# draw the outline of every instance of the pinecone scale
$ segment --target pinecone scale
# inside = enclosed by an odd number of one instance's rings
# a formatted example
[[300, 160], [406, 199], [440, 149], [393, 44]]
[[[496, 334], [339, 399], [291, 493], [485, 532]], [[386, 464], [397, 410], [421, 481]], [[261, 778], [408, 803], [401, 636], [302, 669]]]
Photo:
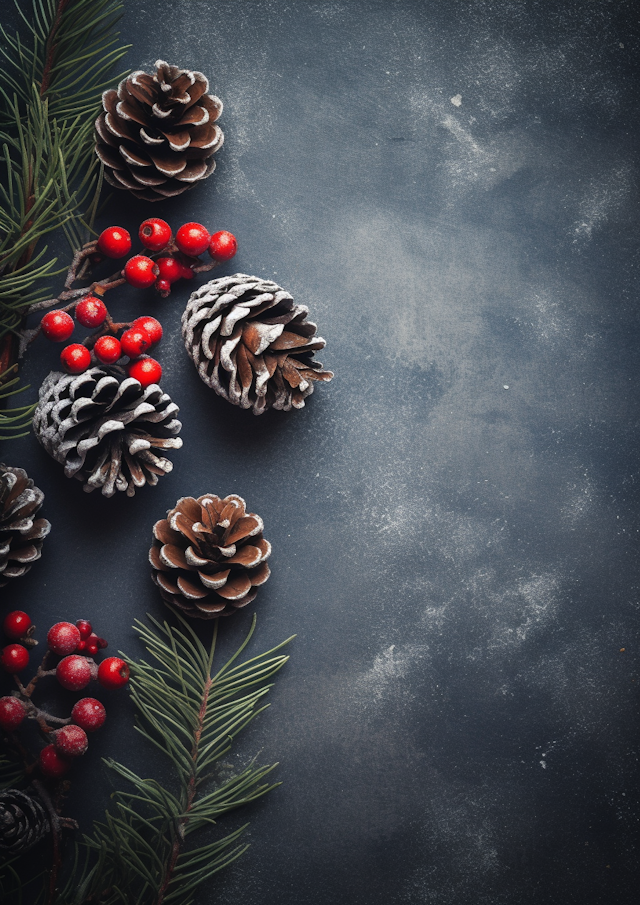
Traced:
[[228, 401], [259, 414], [270, 408], [285, 410], [304, 407], [305, 399], [313, 392], [315, 381], [330, 381], [334, 375], [315, 360], [314, 353], [325, 347], [325, 340], [316, 335], [317, 325], [307, 320], [308, 308], [294, 303], [293, 296], [273, 282], [242, 274], [212, 280], [194, 292], [189, 300], [182, 319], [182, 332], [186, 348], [195, 365], [202, 380]]
[[0, 850], [16, 854], [26, 852], [38, 843], [50, 829], [49, 822], [44, 807], [38, 798], [25, 792], [14, 789], [7, 789], [0, 792]]
[[157, 200], [178, 195], [210, 175], [216, 167], [213, 156], [223, 144], [224, 134], [216, 122], [224, 108], [220, 99], [207, 93], [209, 82], [201, 72], [180, 69], [158, 59], [154, 76], [138, 70], [122, 81], [116, 90], [106, 91], [103, 95], [103, 111], [96, 121], [96, 153], [105, 166], [105, 178], [113, 187], [129, 189], [135, 195], [146, 200]]
[[130, 497], [144, 484], [156, 485], [160, 476], [172, 471], [173, 463], [158, 452], [182, 447], [182, 440], [177, 436], [182, 426], [177, 419], [178, 407], [156, 383], [143, 388], [137, 380], [127, 377], [121, 368], [92, 367], [79, 376], [53, 371], [44, 382], [33, 421], [36, 437], [48, 453], [64, 466], [65, 475], [84, 481], [84, 490], [89, 491], [99, 488], [104, 496], [110, 497], [117, 491], [124, 491]]
[[44, 493], [36, 487], [23, 469], [0, 464], [0, 586], [6, 585], [9, 579], [23, 576], [30, 568], [32, 563], [40, 558], [44, 538], [48, 535], [51, 525], [47, 519], [34, 517], [43, 504]]
[[251, 602], [255, 598], [259, 586], [265, 583], [271, 573], [267, 561], [272, 547], [263, 537], [263, 521], [259, 516], [246, 512], [246, 504], [241, 497], [232, 494], [222, 499], [214, 495], [206, 495], [196, 499], [189, 497], [178, 500], [175, 508], [167, 513], [167, 518], [156, 522], [153, 531], [154, 541], [149, 554], [153, 578], [165, 600], [181, 609], [187, 615], [205, 619], [228, 615]]

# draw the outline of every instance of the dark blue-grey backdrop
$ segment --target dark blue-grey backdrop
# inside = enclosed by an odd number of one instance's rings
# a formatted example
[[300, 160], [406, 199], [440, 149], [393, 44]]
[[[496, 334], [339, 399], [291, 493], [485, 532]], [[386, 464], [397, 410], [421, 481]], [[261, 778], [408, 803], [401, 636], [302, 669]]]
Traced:
[[[135, 229], [144, 217], [160, 214], [176, 226], [188, 219], [236, 232], [241, 250], [224, 272], [240, 271], [275, 279], [309, 307], [328, 346], [318, 358], [337, 375], [299, 412], [254, 417], [219, 400], [200, 382], [182, 347], [178, 323], [189, 291], [183, 283], [166, 302], [132, 290], [108, 301], [117, 317], [156, 313], [165, 324], [163, 384], [182, 408], [184, 448], [172, 454], [175, 471], [131, 500], [86, 496], [30, 438], [4, 446], [5, 460], [24, 466], [46, 493], [45, 513], [54, 527], [30, 576], [4, 592], [7, 606], [29, 609], [43, 629], [57, 619], [89, 617], [115, 648], [136, 652], [132, 618], [164, 611], [145, 564], [152, 524], [182, 495], [240, 493], [264, 519], [273, 548], [272, 577], [250, 609], [260, 615], [254, 651], [297, 633], [290, 662], [272, 690], [272, 706], [247, 733], [230, 762], [278, 760], [282, 787], [249, 811], [251, 851], [197, 897], [201, 905], [424, 905], [632, 904], [638, 887], [638, 480], [638, 21], [627, 0], [469, 2], [238, 0], [126, 0], [122, 37], [133, 44], [126, 65], [150, 71], [156, 58], [202, 70], [225, 105], [217, 172], [205, 185], [161, 207], [117, 195], [102, 220]], [[108, 803], [98, 755], [112, 755], [148, 771], [152, 760], [131, 729], [128, 705], [114, 696], [109, 726], [80, 767], [68, 808], [87, 822]], [[57, 350], [41, 341], [31, 350], [25, 372], [35, 388], [55, 362]], [[239, 640], [251, 618], [246, 613], [224, 623], [225, 644]]]

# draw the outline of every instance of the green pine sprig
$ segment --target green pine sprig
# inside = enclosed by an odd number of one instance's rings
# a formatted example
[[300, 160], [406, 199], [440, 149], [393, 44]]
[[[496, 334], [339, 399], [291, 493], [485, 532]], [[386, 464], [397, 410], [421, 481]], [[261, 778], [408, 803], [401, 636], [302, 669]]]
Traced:
[[[120, 0], [33, 0], [30, 17], [15, 0], [22, 30], [13, 36], [0, 26], [0, 64], [4, 72], [0, 86], [0, 375], [13, 366], [17, 357], [17, 337], [27, 309], [50, 294], [42, 282], [65, 270], [49, 253], [44, 240], [58, 230], [63, 230], [73, 249], [81, 247], [91, 228], [101, 186], [101, 168], [93, 152], [93, 126], [100, 109], [102, 92], [115, 81], [108, 73], [128, 49], [120, 44], [115, 26], [123, 8]], [[29, 422], [29, 407], [8, 411], [0, 405], [0, 440], [21, 435]], [[13, 380], [4, 384], [3, 400], [24, 388]]]
[[[234, 772], [222, 762], [240, 731], [269, 706], [265, 701], [273, 678], [289, 658], [279, 652], [291, 639], [264, 653], [238, 663], [253, 634], [256, 620], [242, 645], [222, 667], [214, 671], [217, 625], [210, 646], [204, 646], [187, 621], [178, 615], [181, 629], [151, 619], [156, 631], [136, 620], [136, 628], [152, 659], [132, 664], [131, 695], [137, 711], [137, 729], [144, 739], [169, 758], [176, 781], [170, 790], [154, 779], [141, 777], [124, 765], [108, 759], [107, 765], [128, 787], [113, 794], [113, 806], [85, 842], [95, 861], [79, 882], [75, 877], [58, 901], [75, 905], [95, 901], [110, 905], [190, 905], [199, 886], [236, 859], [249, 847], [241, 841], [244, 826], [222, 835], [215, 833], [219, 816], [257, 799], [278, 785], [267, 778], [276, 765], [260, 766], [253, 761]], [[193, 836], [203, 834], [205, 839], [194, 844]]]

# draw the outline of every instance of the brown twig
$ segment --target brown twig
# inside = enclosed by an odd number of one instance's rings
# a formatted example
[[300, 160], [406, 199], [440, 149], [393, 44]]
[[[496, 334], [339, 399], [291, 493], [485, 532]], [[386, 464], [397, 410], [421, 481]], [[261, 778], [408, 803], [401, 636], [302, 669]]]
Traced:
[[63, 13], [65, 8], [68, 4], [69, 0], [58, 0], [55, 19], [47, 40], [46, 49], [46, 57], [42, 80], [40, 88], [40, 97], [44, 97], [49, 88], [54, 55], [57, 47], [56, 41], [57, 33], [60, 27]]
[[184, 843], [186, 830], [189, 820], [188, 813], [191, 809], [196, 795], [196, 765], [201, 737], [204, 726], [209, 695], [213, 684], [213, 680], [209, 676], [205, 683], [195, 731], [191, 754], [193, 766], [187, 789], [187, 799], [184, 814], [177, 822], [176, 832], [163, 882], [154, 905], [162, 905], [174, 872], [176, 864]]
[[49, 878], [49, 883], [47, 899], [47, 905], [51, 905], [55, 897], [58, 877], [62, 863], [61, 850], [61, 829], [66, 828], [79, 828], [75, 820], [60, 817], [46, 788], [40, 781], [33, 779], [32, 783], [48, 814], [51, 829], [52, 851], [52, 866]]

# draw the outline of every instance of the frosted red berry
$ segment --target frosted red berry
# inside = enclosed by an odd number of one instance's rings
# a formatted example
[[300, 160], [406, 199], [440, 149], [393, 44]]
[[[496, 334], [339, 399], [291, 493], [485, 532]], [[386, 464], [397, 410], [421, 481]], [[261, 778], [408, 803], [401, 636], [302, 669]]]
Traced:
[[67, 773], [71, 766], [71, 761], [62, 755], [52, 743], [41, 750], [39, 757], [40, 768], [43, 774], [48, 777], [54, 779], [59, 779]]
[[0, 728], [6, 731], [11, 731], [17, 728], [22, 722], [26, 715], [26, 709], [23, 703], [15, 697], [11, 696], [5, 696], [0, 698]]
[[106, 335], [98, 338], [94, 345], [94, 353], [99, 362], [106, 364], [112, 364], [118, 361], [123, 354], [120, 341], [114, 336]]
[[129, 284], [137, 288], [148, 288], [154, 284], [159, 272], [157, 265], [148, 257], [142, 255], [138, 255], [131, 258], [125, 265], [123, 273], [126, 280]]
[[170, 257], [162, 257], [157, 259], [156, 263], [159, 271], [159, 279], [165, 280], [170, 283], [176, 282], [178, 280], [182, 277], [182, 265], [176, 258]]
[[182, 264], [182, 268], [181, 277], [183, 279], [189, 280], [194, 277], [194, 273], [191, 267], [185, 264]]
[[0, 655], [0, 664], [5, 671], [12, 674], [18, 673], [25, 669], [29, 662], [29, 654], [27, 649], [21, 644], [14, 643], [4, 647]]
[[69, 622], [60, 622], [51, 627], [47, 635], [47, 644], [49, 649], [60, 656], [65, 656], [75, 651], [77, 646], [81, 639], [81, 635], [79, 630], [76, 626]]
[[72, 720], [79, 726], [87, 732], [95, 731], [103, 725], [106, 719], [106, 711], [102, 703], [94, 698], [87, 697], [79, 700], [72, 709], [71, 714]]
[[149, 218], [142, 223], [139, 229], [139, 238], [144, 247], [153, 252], [158, 252], [164, 249], [168, 245], [171, 240], [172, 232], [171, 228], [167, 222], [158, 218]]
[[92, 662], [83, 656], [72, 654], [62, 659], [56, 668], [56, 677], [61, 685], [66, 689], [74, 691], [80, 690], [88, 685], [95, 670], [95, 663], [92, 671]]
[[92, 631], [92, 627], [91, 623], [87, 620], [81, 620], [76, 620], [76, 626], [79, 632], [82, 639], [86, 639], [91, 635]]
[[41, 329], [44, 336], [51, 341], [56, 342], [62, 342], [67, 340], [73, 332], [75, 324], [73, 319], [68, 313], [61, 310], [53, 310], [44, 315], [41, 321]]
[[128, 254], [131, 249], [132, 245], [130, 233], [126, 230], [117, 226], [113, 226], [104, 230], [98, 238], [98, 249], [106, 256], [110, 258], [118, 258], [123, 257]]
[[31, 626], [31, 620], [27, 613], [17, 610], [9, 613], [5, 616], [3, 623], [3, 630], [5, 635], [12, 640], [17, 641], [24, 637]]
[[171, 290], [171, 284], [167, 279], [159, 278], [155, 283], [155, 287], [157, 291], [161, 293], [165, 293], [169, 294]]
[[90, 328], [100, 326], [105, 320], [107, 316], [107, 308], [104, 302], [100, 298], [90, 295], [82, 299], [77, 305], [75, 311], [75, 315], [78, 322], [83, 326]]
[[87, 370], [91, 363], [91, 354], [85, 345], [77, 343], [66, 346], [62, 351], [60, 357], [61, 364], [68, 373], [73, 374], [78, 374]]
[[160, 380], [162, 376], [162, 367], [155, 359], [148, 357], [133, 362], [128, 369], [128, 375], [138, 381], [142, 387], [146, 387], [152, 384], [157, 384]]
[[88, 741], [86, 733], [84, 729], [78, 725], [69, 724], [53, 733], [53, 738], [55, 746], [58, 752], [66, 757], [75, 757], [83, 755], [86, 751], [88, 747]]
[[125, 661], [118, 657], [109, 657], [100, 663], [98, 670], [98, 680], [101, 685], [106, 688], [118, 688], [123, 686], [128, 682], [130, 670]]
[[136, 358], [148, 349], [151, 345], [151, 341], [149, 335], [146, 330], [139, 326], [133, 326], [124, 332], [120, 339], [121, 346], [123, 354], [131, 358]]
[[194, 222], [189, 222], [180, 227], [176, 234], [176, 244], [180, 251], [192, 257], [196, 257], [206, 251], [209, 245], [210, 235], [207, 229], [201, 224]]
[[162, 326], [158, 320], [150, 316], [141, 316], [134, 321], [132, 326], [138, 326], [143, 328], [149, 335], [152, 345], [154, 345], [162, 339], [163, 331]]
[[226, 230], [222, 230], [215, 233], [211, 236], [208, 248], [210, 256], [215, 260], [221, 262], [229, 260], [234, 257], [237, 251], [237, 241], [235, 236]]

